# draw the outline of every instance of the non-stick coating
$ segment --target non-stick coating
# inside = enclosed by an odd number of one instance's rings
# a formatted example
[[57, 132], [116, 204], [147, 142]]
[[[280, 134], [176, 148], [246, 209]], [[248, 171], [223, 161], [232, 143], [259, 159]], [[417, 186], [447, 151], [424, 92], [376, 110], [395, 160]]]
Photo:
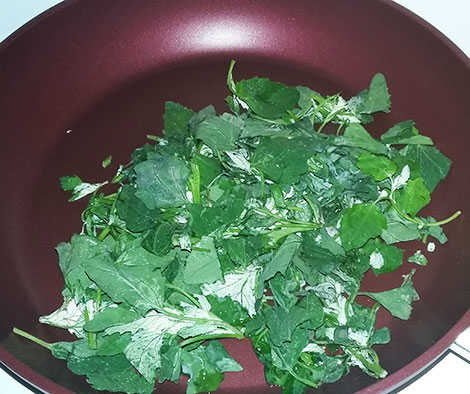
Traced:
[[[469, 60], [429, 25], [387, 1], [314, 0], [278, 1], [273, 0], [201, 1], [181, 0], [175, 1], [82, 0], [63, 3], [16, 33], [0, 47], [0, 117], [1, 143], [0, 266], [1, 288], [0, 359], [34, 384], [53, 392], [90, 392], [84, 380], [67, 372], [63, 362], [54, 360], [46, 350], [8, 334], [14, 325], [50, 341], [64, 338], [60, 331], [36, 325], [38, 316], [50, 312], [60, 304], [62, 283], [53, 246], [80, 231], [82, 203], [68, 203], [57, 182], [59, 176], [74, 173], [96, 182], [111, 176], [116, 168], [101, 169], [101, 160], [112, 153], [115, 163], [125, 163], [131, 151], [145, 142], [145, 134], [161, 132], [163, 103], [170, 99], [196, 109], [212, 103], [224, 111], [225, 75], [230, 58], [237, 59], [236, 78], [260, 75], [291, 84], [304, 84], [323, 92], [351, 95], [366, 87], [375, 72], [386, 74], [392, 97], [392, 114], [377, 116], [369, 131], [379, 133], [400, 121], [411, 119], [455, 162], [447, 180], [439, 186], [424, 214], [443, 218], [460, 208], [465, 213], [446, 228], [450, 241], [432, 254], [428, 268], [419, 268], [414, 281], [422, 299], [415, 307], [410, 321], [392, 320], [385, 311], [379, 314], [379, 325], [390, 325], [393, 343], [378, 348], [384, 366], [394, 375], [372, 386], [374, 381], [356, 370], [342, 382], [320, 389], [325, 393], [348, 393], [362, 389], [373, 393], [391, 388], [435, 358], [469, 322], [469, 223], [465, 218], [469, 207], [468, 149], [470, 138], [468, 127], [470, 72]], [[256, 360], [248, 342], [227, 341], [229, 350], [245, 367], [245, 372], [227, 375], [220, 392], [260, 393], [277, 392], [265, 384], [261, 365]], [[397, 286], [412, 267], [406, 262], [398, 273], [382, 275], [378, 284], [372, 274], [363, 286], [368, 289], [386, 289]], [[160, 392], [184, 392], [184, 386], [166, 385]], [[410, 246], [407, 253], [414, 251], [418, 244]]]

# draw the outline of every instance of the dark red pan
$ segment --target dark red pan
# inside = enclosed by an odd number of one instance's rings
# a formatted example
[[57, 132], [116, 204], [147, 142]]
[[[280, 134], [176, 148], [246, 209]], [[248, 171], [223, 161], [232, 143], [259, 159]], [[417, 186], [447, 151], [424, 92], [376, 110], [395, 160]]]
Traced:
[[[257, 74], [290, 84], [304, 84], [326, 93], [354, 94], [366, 86], [373, 73], [382, 72], [388, 79], [393, 102], [391, 115], [378, 116], [370, 131], [380, 132], [399, 121], [411, 119], [455, 162], [447, 180], [440, 185], [425, 213], [442, 218], [461, 208], [464, 215], [446, 227], [450, 241], [435, 251], [428, 267], [418, 270], [414, 280], [421, 297], [409, 321], [392, 320], [382, 311], [378, 323], [390, 325], [393, 342], [378, 349], [384, 366], [392, 373], [387, 379], [376, 382], [356, 370], [341, 382], [323, 387], [321, 393], [381, 392], [391, 390], [437, 357], [470, 322], [469, 304], [470, 296], [470, 224], [466, 217], [470, 207], [469, 156], [470, 60], [430, 25], [390, 1], [264, 0], [174, 0], [84, 0], [67, 1], [35, 19], [3, 43], [0, 49], [1, 202], [0, 207], [0, 360], [37, 387], [54, 393], [91, 392], [83, 379], [68, 373], [63, 362], [54, 360], [47, 351], [9, 334], [14, 324], [51, 342], [63, 338], [59, 331], [37, 325], [38, 316], [50, 312], [60, 304], [63, 285], [53, 247], [80, 230], [80, 215], [84, 203], [69, 204], [58, 186], [57, 177], [72, 173], [96, 181], [110, 177], [116, 168], [101, 169], [101, 160], [112, 153], [115, 163], [126, 162], [131, 151], [145, 142], [145, 134], [160, 132], [164, 100], [175, 100], [195, 109], [214, 103], [223, 111], [226, 72], [230, 58], [238, 59], [235, 75], [237, 79]], [[261, 365], [256, 360], [248, 342], [229, 342], [229, 350], [245, 367], [244, 373], [228, 374], [220, 392], [257, 393], [278, 392], [265, 384]], [[401, 271], [384, 277], [385, 283], [366, 282], [367, 288], [386, 289], [401, 283], [400, 273], [410, 271], [409, 262]], [[165, 385], [159, 393], [184, 393], [184, 385]]]

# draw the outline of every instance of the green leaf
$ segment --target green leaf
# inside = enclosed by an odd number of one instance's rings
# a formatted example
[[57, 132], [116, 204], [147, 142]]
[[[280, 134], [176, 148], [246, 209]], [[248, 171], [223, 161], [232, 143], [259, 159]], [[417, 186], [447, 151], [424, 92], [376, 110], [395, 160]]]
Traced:
[[437, 149], [435, 147], [422, 145], [409, 145], [400, 151], [400, 154], [406, 158], [417, 163], [419, 167], [421, 175], [429, 191], [432, 192], [440, 181], [446, 177], [450, 168], [451, 161]]
[[398, 268], [402, 264], [404, 251], [392, 245], [388, 245], [376, 238], [367, 242], [361, 250], [361, 254], [362, 252], [368, 260], [371, 267], [376, 275], [392, 272]]
[[183, 351], [182, 356], [182, 369], [184, 373], [190, 376], [187, 387], [186, 394], [193, 394], [201, 392], [209, 392], [217, 390], [224, 377], [224, 376], [209, 360], [204, 348], [199, 347], [189, 352], [187, 351]]
[[166, 267], [169, 264], [175, 259], [176, 250], [172, 250], [167, 254], [163, 256], [158, 256], [148, 251], [142, 247], [142, 238], [133, 239], [125, 234], [123, 234], [119, 237], [120, 247], [119, 251], [115, 251], [116, 254], [120, 253], [115, 262], [117, 265], [136, 266], [147, 266], [153, 269]]
[[407, 221], [400, 217], [398, 213], [394, 209], [390, 209], [385, 215], [387, 222], [387, 227], [382, 231], [381, 236], [384, 241], [388, 244], [392, 244], [397, 242], [401, 242], [408, 241], [420, 238], [420, 234], [418, 229], [418, 225], [415, 223]]
[[370, 83], [369, 88], [362, 107], [361, 108], [362, 113], [370, 114], [376, 112], [390, 112], [391, 103], [390, 100], [390, 96], [387, 85], [386, 80], [382, 73], [375, 74]]
[[419, 134], [418, 130], [416, 129], [414, 121], [408, 120], [397, 124], [391, 128], [381, 136], [381, 141], [386, 144], [410, 144], [429, 145], [433, 145], [433, 141], [429, 137], [425, 136]]
[[230, 258], [235, 264], [237, 266], [245, 266], [249, 264], [250, 260], [247, 251], [248, 246], [245, 238], [228, 238], [223, 240], [223, 244], [224, 248], [227, 252]]
[[224, 275], [224, 280], [209, 284], [204, 284], [202, 287], [202, 291], [204, 295], [216, 295], [219, 297], [228, 297], [242, 305], [248, 312], [251, 317], [255, 314], [255, 304], [256, 302], [255, 291], [259, 269], [257, 266], [252, 265], [246, 268], [234, 271]]
[[71, 296], [69, 290], [65, 289], [63, 293], [63, 302], [61, 306], [48, 315], [42, 316], [39, 317], [39, 322], [55, 327], [66, 329], [78, 338], [82, 338], [86, 336], [86, 334], [83, 329], [85, 323], [84, 312], [85, 308], [89, 308], [93, 310], [97, 305], [91, 300], [85, 304], [84, 300], [81, 295], [81, 301], [77, 301], [77, 296]]
[[[276, 305], [264, 312], [265, 322], [269, 329], [269, 335], [271, 343], [275, 346], [282, 346], [282, 342], [288, 342], [292, 341], [292, 337], [295, 333], [296, 329], [304, 323], [310, 321], [312, 329], [319, 326], [323, 319], [323, 310], [321, 303], [314, 294], [309, 294], [308, 298], [304, 302], [294, 306], [288, 311]], [[298, 340], [304, 341], [304, 338], [297, 332]], [[307, 331], [303, 328], [299, 328], [300, 331]], [[308, 339], [305, 336], [305, 341]], [[305, 347], [306, 343], [303, 346]]]
[[309, 294], [301, 299], [293, 310], [298, 311], [296, 315], [300, 315], [301, 322], [303, 320], [303, 316], [305, 316], [307, 321], [309, 322], [310, 328], [317, 328], [323, 323], [324, 319], [324, 314], [323, 305], [319, 298], [313, 293], [309, 293]]
[[163, 222], [154, 229], [149, 232], [145, 237], [142, 243], [142, 247], [148, 251], [158, 256], [164, 256], [168, 254], [173, 247], [172, 243], [172, 239], [176, 229], [176, 226], [167, 222]]
[[195, 132], [195, 136], [202, 141], [212, 149], [216, 151], [223, 151], [235, 149], [237, 140], [241, 132], [241, 125], [233, 122], [231, 118], [219, 116], [221, 117], [213, 117], [206, 120], [199, 124]]
[[108, 308], [103, 311], [96, 314], [93, 319], [89, 321], [84, 325], [84, 329], [89, 332], [99, 332], [104, 330], [109, 327], [120, 324], [125, 323], [131, 322], [141, 317], [136, 313], [128, 309], [121, 306], [116, 306], [118, 307]]
[[133, 232], [141, 232], [149, 229], [156, 225], [159, 215], [159, 211], [156, 209], [148, 209], [142, 200], [136, 197], [134, 187], [125, 184], [120, 191], [116, 203], [116, 209], [119, 216], [126, 224], [128, 229]]
[[176, 207], [180, 206], [188, 202], [186, 195], [187, 187], [187, 182], [190, 172], [185, 162], [175, 157], [155, 155], [151, 159], [138, 164], [135, 168], [137, 189], [135, 195], [142, 200], [148, 209]]
[[211, 313], [219, 317], [219, 318], [233, 326], [238, 327], [243, 326], [249, 319], [248, 311], [237, 301], [227, 296], [222, 298], [217, 295], [208, 294], [206, 297], [211, 306]]
[[257, 147], [251, 161], [252, 166], [262, 172], [268, 178], [281, 184], [292, 184], [298, 181], [300, 175], [306, 172], [308, 167], [307, 160], [312, 156], [315, 151], [315, 140], [307, 137], [301, 137], [290, 139], [280, 137], [278, 138], [264, 138]]
[[266, 78], [255, 77], [250, 79], [240, 81], [235, 84], [236, 95], [247, 104], [254, 113], [262, 117], [269, 119], [276, 119], [280, 118], [289, 110], [296, 108], [299, 98], [299, 93], [295, 88], [289, 87], [277, 82], [273, 82]]
[[71, 191], [73, 190], [83, 182], [79, 176], [75, 175], [71, 175], [73, 176], [64, 176], [60, 178], [60, 183], [62, 190], [67, 191]]
[[121, 335], [116, 332], [115, 334], [103, 336], [99, 338], [98, 343], [97, 351], [97, 355], [104, 356], [111, 356], [116, 355], [122, 353], [129, 343], [131, 339], [131, 335], [127, 333]]
[[398, 191], [396, 198], [396, 202], [401, 211], [405, 212], [412, 216], [414, 216], [425, 206], [431, 201], [430, 193], [421, 177], [415, 179], [409, 180], [403, 189]]
[[356, 164], [363, 173], [373, 176], [376, 181], [380, 181], [385, 179], [393, 175], [397, 171], [397, 167], [395, 163], [383, 156], [379, 156], [368, 153], [361, 153]]
[[357, 94], [357, 95], [350, 98], [347, 102], [347, 106], [350, 110], [357, 118], [361, 123], [365, 124], [369, 123], [373, 121], [373, 116], [367, 113], [361, 112], [364, 107], [364, 104], [367, 99], [368, 95], [368, 90], [366, 89]]
[[406, 320], [410, 317], [412, 309], [412, 302], [419, 300], [419, 296], [414, 287], [412, 281], [414, 270], [409, 274], [404, 276], [404, 280], [401, 286], [398, 288], [378, 293], [368, 292], [362, 293], [378, 302], [394, 316], [401, 319]]
[[85, 290], [92, 284], [86, 273], [84, 267], [86, 262], [94, 257], [101, 252], [96, 239], [85, 235], [73, 235], [71, 239], [70, 243], [60, 243], [56, 248], [59, 258], [59, 265], [64, 277], [66, 285], [70, 290], [72, 294], [75, 294], [81, 296], [85, 294]]
[[336, 137], [335, 142], [337, 145], [353, 147], [360, 148], [376, 154], [386, 154], [387, 150], [386, 146], [380, 142], [374, 139], [367, 131], [364, 127], [359, 124], [354, 123], [348, 126], [344, 132], [343, 136]]
[[278, 272], [284, 274], [291, 262], [294, 255], [295, 255], [301, 244], [301, 238], [294, 234], [290, 234], [286, 239], [280, 247], [270, 262], [265, 266], [263, 271], [261, 275], [261, 280], [264, 281], [268, 280], [274, 276]]
[[199, 250], [194, 249], [188, 257], [186, 262], [186, 266], [184, 272], [184, 281], [189, 284], [212, 283], [223, 278], [213, 239], [211, 237], [203, 236], [198, 246]]
[[107, 184], [107, 181], [100, 183], [92, 183], [83, 182], [78, 176], [75, 175], [71, 176], [65, 176], [60, 178], [61, 188], [65, 191], [72, 191], [72, 195], [69, 199], [70, 202], [75, 201], [94, 193], [103, 186]]
[[143, 314], [152, 309], [161, 307], [163, 303], [164, 290], [163, 285], [163, 279], [160, 273], [147, 266], [117, 266], [108, 261], [103, 261], [91, 260], [87, 262], [85, 269], [87, 274], [113, 301], [118, 303], [123, 302]]
[[105, 168], [109, 166], [111, 164], [112, 160], [112, 156], [110, 155], [106, 157], [102, 162], [102, 167]]
[[285, 370], [292, 370], [294, 366], [297, 362], [300, 355], [302, 351], [308, 343], [307, 330], [299, 328], [294, 330], [291, 336], [289, 341], [286, 341], [272, 347], [272, 352], [273, 364], [278, 367]]
[[206, 347], [205, 350], [209, 362], [215, 365], [216, 369], [223, 373], [226, 372], [235, 372], [242, 371], [243, 369], [240, 364], [231, 357], [220, 342], [212, 339]]
[[74, 373], [80, 375], [85, 375], [87, 381], [94, 389], [99, 390], [122, 391], [128, 393], [150, 394], [153, 390], [154, 382], [148, 382], [140, 375], [136, 371], [123, 354], [111, 356], [98, 356], [95, 351], [88, 348], [88, 344], [85, 340], [75, 341], [76, 342], [66, 343], [62, 342], [54, 344], [53, 353], [55, 357], [66, 359], [68, 368]]
[[[422, 237], [427, 236], [432, 236], [442, 244], [446, 243], [448, 239], [443, 230], [441, 226], [431, 225], [433, 226], [424, 226], [421, 230], [420, 228], [421, 235]], [[422, 220], [427, 223], [435, 223], [436, 221], [437, 220], [432, 217], [428, 217], [424, 218], [419, 218]]]
[[299, 93], [299, 97], [298, 106], [302, 109], [306, 109], [311, 108], [313, 103], [315, 102], [314, 100], [319, 98], [323, 99], [321, 95], [317, 92], [305, 86], [296, 86], [296, 88]]
[[357, 204], [350, 208], [346, 209], [341, 220], [340, 234], [342, 245], [345, 250], [349, 250], [357, 248], [363, 245], [369, 239], [381, 234], [382, 230], [387, 227], [387, 222], [384, 216], [375, 205], [368, 203], [364, 203], [362, 204]]
[[311, 231], [304, 234], [302, 244], [302, 258], [311, 265], [312, 268], [323, 273], [328, 273], [332, 271], [340, 264], [344, 261], [345, 255], [344, 249], [323, 229], [316, 231]]
[[294, 293], [299, 290], [299, 285], [296, 278], [292, 277], [292, 275], [286, 277], [278, 273], [269, 281], [269, 287], [277, 304], [286, 310], [288, 310], [298, 302], [298, 298]]
[[281, 384], [283, 394], [304, 394], [304, 393], [307, 388], [307, 386], [292, 376], [287, 374], [287, 378], [284, 380], [282, 386]]
[[207, 119], [217, 116], [216, 110], [215, 109], [213, 105], [208, 105], [201, 110], [199, 111], [190, 119], [189, 124], [191, 134], [194, 134], [195, 130], [197, 129], [198, 125]]
[[374, 334], [370, 337], [369, 342], [368, 341], [369, 346], [373, 346], [377, 344], [386, 344], [390, 342], [390, 332], [388, 328], [386, 327], [382, 327], [374, 332]]
[[413, 254], [413, 255], [408, 258], [408, 262], [415, 263], [422, 266], [426, 266], [428, 262], [428, 261], [425, 255], [420, 252], [422, 251], [418, 250]]
[[164, 382], [166, 380], [172, 381], [176, 383], [179, 381], [181, 373], [181, 358], [182, 350], [176, 337], [170, 337], [164, 341], [161, 347], [160, 352], [161, 357], [160, 362], [160, 366], [158, 375], [158, 379], [160, 383]]
[[262, 120], [249, 118], [245, 121], [240, 137], [243, 138], [251, 138], [261, 136], [269, 136], [284, 135], [288, 133], [287, 131], [282, 129], [278, 124], [272, 124]]
[[124, 351], [124, 353], [129, 360], [135, 367], [149, 382], [154, 381], [157, 373], [157, 369], [161, 367], [162, 363], [162, 347], [166, 341], [171, 341], [171, 336], [178, 335], [184, 338], [193, 337], [200, 335], [221, 335], [234, 334], [233, 330], [229, 330], [224, 322], [206, 310], [189, 305], [182, 304], [180, 309], [161, 308], [162, 312], [152, 311], [148, 312], [145, 317], [132, 322], [111, 327], [105, 330], [105, 334], [123, 333], [130, 332], [132, 335], [131, 341]]
[[356, 349], [349, 347], [344, 348], [345, 353], [352, 356], [352, 364], [357, 366], [364, 372], [375, 379], [387, 377], [387, 371], [382, 368], [379, 361], [378, 356], [372, 348]]
[[196, 154], [193, 159], [193, 161], [199, 168], [200, 176], [200, 180], [201, 186], [207, 187], [221, 172], [221, 167], [219, 161], [215, 159], [211, 158], [198, 154]]
[[221, 219], [221, 213], [219, 207], [206, 207], [200, 204], [191, 204], [189, 207], [189, 211], [191, 215], [192, 219], [192, 225], [191, 227], [192, 231], [196, 237], [201, 237], [205, 235], [209, 235], [216, 230], [221, 226], [225, 224]]
[[163, 118], [164, 122], [164, 133], [165, 137], [169, 139], [173, 138], [177, 140], [183, 140], [189, 136], [189, 121], [195, 113], [191, 110], [175, 102], [167, 101], [165, 104], [165, 109]]

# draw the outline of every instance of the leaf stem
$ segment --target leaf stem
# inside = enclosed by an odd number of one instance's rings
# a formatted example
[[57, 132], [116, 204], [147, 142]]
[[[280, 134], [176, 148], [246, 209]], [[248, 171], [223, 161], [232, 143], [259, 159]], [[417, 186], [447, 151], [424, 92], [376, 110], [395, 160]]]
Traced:
[[[89, 332], [87, 336], [88, 340], [88, 345], [90, 349], [96, 349], [97, 347], [96, 338], [96, 334], [91, 332]], [[85, 306], [84, 313], [84, 319], [86, 323], [90, 321], [88, 309]]]
[[369, 317], [370, 326], [370, 330], [369, 335], [373, 335], [372, 334], [375, 328], [375, 321], [377, 312], [381, 306], [380, 304], [376, 302], [370, 310]]
[[390, 197], [387, 198], [387, 199], [390, 203], [392, 207], [398, 214], [400, 216], [404, 219], [409, 221], [418, 225], [424, 225], [426, 224], [417, 218], [414, 218], [403, 212], [400, 209], [393, 199]]
[[172, 289], [180, 293], [189, 299], [193, 304], [199, 308], [201, 308], [201, 305], [197, 299], [190, 294], [184, 290], [172, 284], [168, 283], [166, 283], [165, 286], [170, 289]]
[[194, 203], [197, 204], [201, 203], [200, 184], [200, 171], [199, 166], [195, 163], [192, 162], [191, 165], [192, 176], [189, 181], [191, 189], [193, 200]]
[[240, 334], [209, 334], [205, 335], [200, 335], [195, 337], [189, 338], [180, 342], [180, 346], [183, 347], [196, 342], [208, 340], [212, 339], [227, 338], [232, 338], [241, 339], [245, 338], [244, 335]]
[[233, 71], [236, 61], [232, 59], [230, 62], [229, 69], [227, 75], [227, 85], [231, 92], [235, 95], [236, 93], [236, 87], [233, 78], [233, 74], [232, 76]]
[[454, 220], [463, 213], [459, 210], [457, 211], [449, 217], [445, 219], [435, 222], [423, 223], [424, 226], [432, 227], [433, 226], [439, 226], [444, 225]]
[[[239, 336], [243, 336], [243, 333], [239, 330], [210, 312], [206, 312], [214, 319], [201, 318], [193, 317], [182, 314], [177, 314], [170, 311], [164, 308], [165, 309], [159, 309], [158, 311], [163, 314], [174, 319], [178, 320], [189, 321], [197, 323], [201, 323], [203, 324], [209, 322], [216, 323], [219, 328], [223, 328]], [[228, 333], [226, 334], [217, 334], [220, 335], [233, 335]]]
[[275, 214], [266, 209], [260, 208], [254, 208], [254, 212], [260, 215], [264, 216], [268, 216], [272, 217], [276, 219], [280, 222], [280, 227], [290, 227], [294, 226], [297, 227], [302, 226], [310, 228], [315, 228], [319, 227], [319, 223], [310, 222], [306, 222], [294, 220], [291, 220]]
[[433, 222], [426, 222], [418, 218], [414, 218], [403, 212], [399, 208], [392, 197], [385, 198], [390, 202], [393, 209], [403, 218], [418, 225], [418, 226], [427, 227], [439, 226], [444, 225], [454, 220], [462, 214], [462, 211], [459, 210], [447, 218], [439, 221]]
[[111, 229], [111, 228], [108, 224], [102, 231], [99, 235], [98, 237], [98, 241], [103, 241], [109, 233]]
[[308, 379], [302, 377], [298, 375], [291, 369], [288, 370], [288, 371], [293, 377], [301, 382], [306, 385], [314, 388], [318, 387], [318, 383], [312, 381]]
[[387, 372], [380, 366], [377, 354], [373, 349], [369, 348], [365, 349], [370, 357], [372, 358], [373, 362], [368, 361], [363, 355], [357, 352], [353, 348], [348, 347], [348, 351], [355, 357], [362, 362], [362, 363], [368, 370], [368, 371], [372, 372], [372, 376], [378, 378], [382, 378], [386, 376]]
[[52, 348], [53, 344], [44, 341], [22, 330], [15, 327], [13, 329], [13, 333], [15, 334], [23, 337], [30, 340], [35, 343], [49, 350], [50, 351], [52, 351]]
[[339, 114], [344, 110], [344, 107], [342, 107], [337, 110], [329, 113], [325, 118], [321, 125], [317, 131], [317, 133], [321, 133], [321, 132], [326, 125], [331, 121]]
[[350, 295], [349, 299], [348, 297], [345, 304], [345, 309], [344, 309], [347, 320], [349, 320], [349, 306], [354, 302], [356, 297], [358, 293], [356, 292], [355, 292], [351, 294]]

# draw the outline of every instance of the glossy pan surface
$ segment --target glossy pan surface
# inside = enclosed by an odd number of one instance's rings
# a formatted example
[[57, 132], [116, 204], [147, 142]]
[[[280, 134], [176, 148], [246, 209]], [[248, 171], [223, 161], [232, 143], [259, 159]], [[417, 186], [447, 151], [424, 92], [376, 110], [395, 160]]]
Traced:
[[[373, 73], [382, 72], [387, 76], [392, 98], [392, 114], [377, 116], [369, 130], [378, 134], [399, 121], [412, 119], [454, 163], [448, 178], [439, 186], [424, 213], [443, 218], [460, 208], [465, 213], [446, 228], [449, 241], [434, 252], [429, 266], [416, 272], [415, 283], [422, 300], [416, 304], [410, 321], [391, 320], [388, 314], [381, 311], [378, 322], [391, 328], [392, 343], [378, 348], [383, 365], [392, 375], [379, 383], [356, 371], [338, 383], [322, 387], [321, 393], [379, 392], [391, 389], [439, 355], [469, 323], [470, 275], [468, 235], [470, 224], [466, 216], [470, 206], [468, 111], [470, 107], [470, 67], [468, 58], [432, 27], [390, 1], [310, 0], [164, 1], [84, 0], [67, 1], [35, 19], [0, 46], [0, 120], [2, 173], [0, 215], [0, 307], [0, 360], [38, 387], [56, 393], [91, 391], [83, 379], [67, 372], [63, 361], [54, 360], [45, 350], [9, 334], [14, 325], [50, 341], [64, 338], [59, 331], [36, 324], [37, 318], [55, 309], [61, 302], [62, 281], [53, 247], [81, 230], [80, 215], [84, 203], [68, 203], [56, 180], [64, 174], [79, 173], [84, 179], [103, 179], [111, 176], [115, 168], [101, 169], [101, 160], [112, 153], [114, 163], [125, 162], [134, 148], [143, 144], [147, 133], [160, 133], [164, 100], [174, 100], [197, 110], [212, 103], [222, 112], [226, 95], [225, 76], [230, 58], [237, 59], [236, 79], [260, 75], [289, 84], [303, 84], [325, 93], [343, 92], [347, 97], [366, 87]], [[227, 341], [229, 350], [245, 367], [244, 373], [228, 374], [219, 392], [261, 393], [278, 392], [265, 384], [262, 367], [257, 361], [248, 342]], [[364, 285], [370, 290], [396, 287], [409, 266], [387, 277], [377, 285], [371, 276]], [[165, 384], [159, 392], [182, 393], [185, 385]]]

